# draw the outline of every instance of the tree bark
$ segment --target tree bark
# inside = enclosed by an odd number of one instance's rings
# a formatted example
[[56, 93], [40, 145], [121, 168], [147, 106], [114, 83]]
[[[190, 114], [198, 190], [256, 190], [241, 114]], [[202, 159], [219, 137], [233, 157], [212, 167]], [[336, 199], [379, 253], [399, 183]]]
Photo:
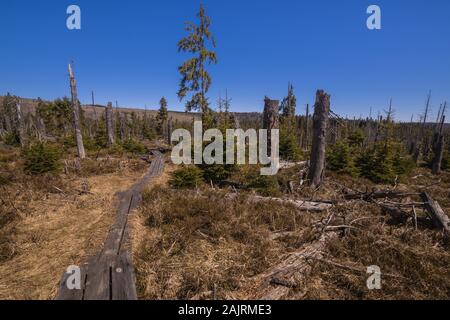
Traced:
[[305, 127], [304, 144], [304, 149], [307, 150], [308, 150], [309, 131], [309, 104], [307, 104], [306, 106], [306, 110]]
[[421, 195], [422, 200], [426, 203], [425, 207], [433, 220], [435, 226], [443, 230], [448, 237], [450, 234], [450, 219], [445, 213], [440, 206], [438, 202], [434, 201], [425, 191]]
[[436, 132], [434, 136], [433, 143], [432, 147], [434, 156], [432, 162], [432, 173], [435, 175], [439, 175], [441, 172], [441, 167], [444, 151], [445, 143], [444, 136], [442, 133], [445, 120], [445, 116], [442, 116], [441, 125], [440, 123], [439, 131]]
[[327, 243], [338, 238], [338, 234], [334, 232], [329, 233], [324, 233], [316, 242], [306, 245], [298, 251], [291, 254], [283, 261], [279, 264], [270, 268], [270, 269], [254, 278], [255, 283], [252, 287], [252, 299], [261, 300], [278, 300], [287, 298], [292, 289], [296, 289], [304, 294], [310, 272], [313, 270], [313, 265], [310, 260], [321, 259], [324, 255], [323, 251], [326, 250]]
[[274, 129], [278, 129], [279, 127], [279, 101], [277, 100], [272, 100], [267, 97], [266, 96], [264, 101], [265, 103], [263, 115], [263, 129], [267, 129], [267, 133], [268, 147], [267, 149], [270, 155], [271, 149], [270, 150], [271, 145], [271, 131]]
[[324, 175], [325, 166], [326, 138], [327, 127], [330, 108], [330, 96], [322, 90], [318, 90], [316, 94], [316, 100], [313, 121], [313, 138], [311, 154], [309, 178], [311, 187], [315, 188], [321, 185]]
[[167, 122], [167, 141], [169, 146], [171, 146], [172, 145], [171, 136], [173, 129], [173, 119], [171, 118], [169, 118]]
[[433, 149], [434, 156], [432, 162], [432, 173], [435, 175], [439, 175], [441, 172], [441, 167], [444, 151], [444, 144], [445, 146], [444, 140], [444, 136], [440, 133], [436, 138], [436, 140], [434, 144]]
[[106, 126], [107, 130], [108, 142], [107, 146], [110, 147], [111, 147], [115, 144], [115, 140], [113, 124], [113, 111], [112, 102], [108, 102], [108, 104], [106, 108]]
[[25, 145], [25, 132], [23, 115], [22, 114], [20, 101], [16, 101], [15, 105], [16, 117], [16, 122], [17, 120], [16, 126], [17, 134], [19, 138], [21, 147], [24, 147]]
[[120, 136], [121, 142], [124, 142], [126, 139], [126, 114], [120, 113], [119, 117], [120, 121], [120, 128], [119, 126]]
[[77, 95], [77, 87], [76, 80], [71, 66], [69, 63], [69, 67], [70, 83], [72, 100], [73, 118], [75, 134], [76, 141], [77, 145], [78, 155], [80, 159], [84, 159], [86, 156], [83, 141], [81, 130], [80, 119], [80, 107]]

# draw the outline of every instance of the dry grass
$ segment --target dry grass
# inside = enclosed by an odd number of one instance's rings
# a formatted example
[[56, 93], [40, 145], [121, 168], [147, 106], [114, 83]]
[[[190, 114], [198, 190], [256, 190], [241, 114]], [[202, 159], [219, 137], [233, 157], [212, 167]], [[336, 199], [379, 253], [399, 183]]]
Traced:
[[195, 192], [184, 191], [180, 192], [163, 187], [156, 187], [146, 193], [140, 211], [140, 216], [143, 223], [140, 228], [140, 237], [135, 238], [134, 255], [138, 281], [138, 295], [144, 299], [185, 299], [200, 297], [217, 288], [217, 298], [233, 298], [245, 280], [251, 278], [280, 260], [284, 252], [294, 250], [311, 239], [311, 235], [306, 234], [276, 242], [271, 240], [271, 233], [279, 231], [305, 230], [312, 224], [312, 217], [304, 216], [297, 216], [291, 206], [278, 206], [275, 213], [273, 203], [254, 203], [247, 201], [245, 196], [232, 200], [228, 199], [223, 192], [203, 190], [201, 197]]
[[[238, 298], [251, 299], [253, 293], [246, 290], [252, 287], [253, 278], [286, 257], [290, 253], [316, 239], [318, 235], [313, 223], [332, 215], [331, 225], [351, 224], [354, 229], [344, 231], [338, 240], [328, 244], [324, 261], [312, 261], [313, 271], [302, 290], [292, 289], [287, 299], [450, 299], [450, 256], [448, 244], [441, 233], [425, 220], [425, 213], [418, 209], [420, 221], [416, 231], [412, 221], [398, 225], [375, 204], [358, 201], [343, 202], [323, 214], [299, 213], [291, 206], [272, 203], [258, 204], [247, 201], [245, 194], [233, 200], [226, 197], [227, 191], [213, 191], [204, 187], [198, 191], [174, 191], [163, 184], [147, 192], [139, 212], [134, 221], [133, 251], [137, 277], [139, 297], [143, 299], [181, 299], [212, 298], [215, 292], [217, 298], [230, 299]], [[331, 174], [321, 189], [300, 188], [292, 197], [306, 199], [320, 199], [343, 200], [340, 184], [356, 190], [395, 188], [393, 186], [375, 185], [367, 181], [352, 179], [348, 177]], [[444, 173], [439, 182], [424, 169], [419, 169], [415, 174], [420, 176], [395, 186], [396, 190], [414, 192], [426, 189], [442, 206], [445, 212], [449, 212], [450, 173]], [[368, 277], [367, 266], [378, 265], [382, 272], [382, 290], [368, 290], [366, 283]], [[279, 181], [297, 180], [295, 169], [281, 174]], [[290, 236], [272, 240], [273, 232], [291, 231]]]
[[[54, 297], [62, 274], [69, 265], [81, 265], [87, 257], [99, 251], [115, 217], [114, 194], [131, 186], [142, 174], [143, 170], [127, 165], [122, 170], [107, 174], [94, 175], [98, 172], [104, 172], [102, 168], [97, 171], [94, 167], [86, 178], [82, 178], [75, 175], [67, 176], [26, 177], [18, 178], [3, 187], [2, 197], [3, 201], [2, 212], [6, 208], [13, 218], [1, 227], [1, 239], [6, 241], [0, 264], [0, 299], [50, 299]], [[82, 195], [77, 191], [86, 180], [90, 188], [90, 193]]]

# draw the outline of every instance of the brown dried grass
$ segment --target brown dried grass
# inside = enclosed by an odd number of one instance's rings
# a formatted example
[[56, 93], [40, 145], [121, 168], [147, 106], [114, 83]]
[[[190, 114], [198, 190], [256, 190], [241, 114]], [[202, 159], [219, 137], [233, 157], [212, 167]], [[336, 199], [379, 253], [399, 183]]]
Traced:
[[[70, 265], [81, 265], [87, 257], [99, 251], [115, 217], [114, 196], [116, 192], [127, 189], [143, 174], [142, 170], [126, 168], [117, 172], [99, 175], [90, 175], [85, 178], [70, 176], [22, 177], [3, 187], [2, 197], [8, 203], [10, 212], [15, 217], [1, 228], [0, 239], [6, 239], [9, 246], [4, 258], [0, 263], [0, 299], [51, 299], [55, 296], [59, 281], [65, 269]], [[83, 181], [87, 181], [90, 186], [90, 193], [82, 195], [74, 189], [80, 189]]]
[[[250, 203], [244, 194], [236, 199], [230, 199], [225, 196], [228, 191], [212, 191], [204, 186], [198, 191], [174, 191], [163, 185], [148, 191], [134, 223], [133, 253], [137, 272], [138, 294], [141, 299], [183, 299], [212, 298], [215, 292], [216, 298], [229, 299], [239, 298], [250, 299], [254, 296], [245, 289], [251, 286], [253, 277], [278, 263], [290, 253], [317, 238], [317, 230], [312, 227], [313, 223], [332, 215], [332, 225], [351, 224], [357, 229], [346, 230], [338, 240], [328, 244], [325, 261], [312, 261], [313, 270], [302, 290], [292, 289], [287, 299], [448, 299], [450, 295], [450, 256], [448, 244], [442, 234], [427, 222], [420, 222], [417, 231], [411, 221], [398, 225], [375, 204], [358, 201], [345, 202], [335, 206], [326, 214], [296, 213], [293, 207], [276, 203]], [[396, 186], [376, 185], [364, 180], [355, 180], [349, 177], [331, 174], [323, 186], [316, 191], [305, 187], [299, 189], [293, 198], [343, 200], [341, 189], [334, 181], [353, 189], [362, 191], [388, 188], [408, 192], [417, 192], [426, 189], [441, 205], [445, 211], [449, 212], [450, 174], [443, 173], [440, 183], [424, 169], [418, 169], [419, 178], [409, 180]], [[366, 283], [368, 277], [367, 266], [378, 265], [382, 272], [382, 290], [368, 290]], [[278, 231], [295, 231], [291, 236], [271, 240], [271, 234]], [[284, 173], [282, 180], [297, 179], [294, 171], [290, 177]], [[426, 218], [423, 210], [417, 210], [419, 217]]]

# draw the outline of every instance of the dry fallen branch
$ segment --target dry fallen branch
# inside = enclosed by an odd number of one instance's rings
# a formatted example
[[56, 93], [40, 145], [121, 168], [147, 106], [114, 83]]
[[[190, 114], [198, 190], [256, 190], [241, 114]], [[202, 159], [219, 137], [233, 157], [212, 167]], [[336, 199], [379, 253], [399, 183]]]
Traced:
[[360, 200], [369, 201], [375, 199], [387, 198], [391, 199], [396, 198], [403, 198], [413, 196], [417, 196], [421, 194], [417, 193], [408, 193], [396, 192], [388, 190], [384, 190], [386, 191], [377, 191], [365, 193], [349, 194], [348, 194], [343, 197], [347, 200]]
[[282, 162], [284, 161], [280, 162], [279, 167], [280, 170], [287, 169], [297, 166], [304, 167], [308, 165], [308, 161], [294, 162]]
[[322, 234], [319, 240], [303, 247], [302, 249], [291, 254], [283, 261], [279, 264], [270, 268], [269, 270], [255, 277], [256, 287], [252, 292], [257, 293], [251, 298], [263, 300], [277, 300], [285, 298], [289, 293], [292, 288], [302, 286], [306, 281], [312, 269], [312, 267], [308, 260], [312, 257], [317, 258], [322, 258], [323, 254], [322, 252], [326, 247], [327, 242], [337, 238], [338, 234], [334, 232]]
[[425, 192], [421, 193], [421, 197], [426, 204], [425, 207], [427, 211], [431, 217], [436, 227], [444, 230], [445, 233], [448, 237], [450, 234], [450, 219], [445, 213], [442, 209], [438, 202], [434, 200]]
[[279, 202], [285, 204], [290, 204], [295, 206], [299, 211], [303, 211], [318, 212], [324, 211], [332, 207], [332, 204], [328, 202], [318, 202], [298, 200], [287, 199], [268, 197], [255, 196], [251, 196], [249, 199], [256, 202], [263, 201], [272, 201]]

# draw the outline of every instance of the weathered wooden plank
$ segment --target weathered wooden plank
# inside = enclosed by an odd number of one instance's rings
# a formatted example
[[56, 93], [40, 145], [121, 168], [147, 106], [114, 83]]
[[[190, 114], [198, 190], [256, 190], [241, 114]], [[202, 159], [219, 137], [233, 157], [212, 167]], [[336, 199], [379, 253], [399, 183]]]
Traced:
[[133, 267], [131, 259], [128, 253], [124, 252], [117, 256], [116, 260], [113, 264], [112, 273], [112, 277], [111, 281], [112, 285], [112, 300], [137, 300], [137, 299], [134, 268]]
[[110, 283], [110, 258], [109, 256], [101, 255], [102, 256], [97, 256], [90, 259], [89, 268], [87, 279], [84, 292], [83, 300], [111, 300]]

